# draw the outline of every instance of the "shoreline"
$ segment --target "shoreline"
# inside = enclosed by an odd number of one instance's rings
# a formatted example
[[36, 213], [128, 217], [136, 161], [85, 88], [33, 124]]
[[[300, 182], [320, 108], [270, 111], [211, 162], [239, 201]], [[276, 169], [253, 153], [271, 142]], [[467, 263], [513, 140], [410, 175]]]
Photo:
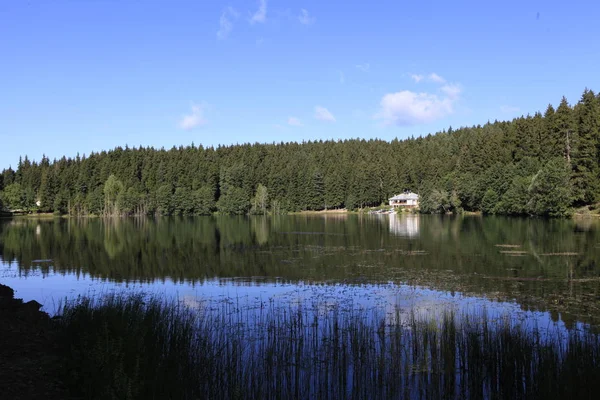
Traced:
[[[506, 218], [529, 219], [563, 220], [586, 219], [600, 219], [600, 213], [588, 213], [574, 212], [568, 216], [556, 218], [532, 215], [485, 214], [480, 211], [464, 211], [460, 213], [453, 213], [451, 212], [443, 214], [437, 213], [425, 213], [410, 211], [401, 211], [387, 214], [400, 215], [429, 215], [452, 216], [479, 217], [501, 217]], [[53, 219], [69, 219], [73, 218], [78, 219], [120, 218], [158, 217], [154, 215], [121, 215], [101, 216], [93, 214], [87, 215], [71, 215], [67, 214], [57, 215], [49, 213], [12, 214], [8, 213], [0, 214], [0, 220], [5, 219], [44, 219], [48, 220]], [[297, 216], [336, 215], [362, 215], [369, 214], [370, 209], [362, 209], [358, 211], [352, 211], [345, 209], [334, 209], [336, 210], [305, 211], [289, 212], [285, 214], [278, 214], [256, 215], [249, 214], [239, 215], [231, 215], [215, 213], [208, 215], [203, 215], [185, 216], [185, 218], [210, 217], [222, 216], [247, 217], [260, 217], [265, 216], [269, 217], [284, 216]], [[182, 217], [183, 216], [172, 215], [170, 216], [159, 216], [162, 218]]]
[[41, 305], [33, 300], [25, 302], [21, 299], [15, 298], [13, 289], [0, 283], [0, 344], [0, 385], [3, 389], [1, 396], [12, 399], [67, 399], [65, 387], [60, 378], [62, 358], [59, 351], [57, 340], [57, 331], [55, 323], [48, 314], [40, 310]]

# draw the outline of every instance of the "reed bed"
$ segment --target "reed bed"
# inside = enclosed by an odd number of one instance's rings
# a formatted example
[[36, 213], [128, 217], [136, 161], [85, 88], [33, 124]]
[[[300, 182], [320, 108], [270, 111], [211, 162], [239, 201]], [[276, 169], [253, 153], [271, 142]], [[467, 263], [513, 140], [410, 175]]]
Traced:
[[299, 304], [282, 306], [269, 302], [254, 309], [232, 302], [224, 302], [215, 307], [191, 307], [181, 302], [134, 294], [116, 294], [98, 298], [81, 298], [63, 305], [60, 334], [65, 350], [65, 379], [73, 397], [92, 399], [451, 399], [513, 399], [594, 398], [600, 391], [600, 337], [588, 330], [545, 329], [509, 318], [491, 318], [483, 311], [473, 314], [458, 314], [448, 311], [435, 318], [421, 318], [415, 311], [397, 310], [390, 312], [318, 305], [309, 307]]

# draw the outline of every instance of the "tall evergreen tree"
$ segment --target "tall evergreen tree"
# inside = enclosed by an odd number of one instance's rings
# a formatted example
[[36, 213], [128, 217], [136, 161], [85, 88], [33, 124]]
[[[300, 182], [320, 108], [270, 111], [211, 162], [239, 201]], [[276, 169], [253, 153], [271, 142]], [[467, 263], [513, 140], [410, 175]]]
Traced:
[[598, 155], [600, 119], [600, 109], [599, 102], [595, 95], [592, 91], [586, 89], [580, 101], [575, 108], [576, 131], [575, 144], [573, 151], [572, 179], [573, 185], [574, 199], [577, 204], [583, 204], [596, 202], [599, 190], [598, 180], [600, 176], [599, 160]]
[[[351, 208], [379, 205], [392, 195], [407, 189], [418, 192], [424, 201], [422, 211], [443, 212], [462, 209], [498, 213], [560, 215], [566, 208], [588, 205], [600, 200], [600, 100], [594, 92], [586, 90], [574, 109], [564, 97], [556, 109], [550, 104], [542, 114], [450, 130], [422, 137], [391, 141], [354, 139], [350, 140], [294, 143], [248, 144], [212, 147], [192, 146], [166, 149], [118, 147], [112, 150], [50, 161], [44, 155], [39, 163], [22, 156], [15, 171], [10, 167], [1, 172], [0, 195], [5, 205], [35, 211], [35, 202], [40, 201], [39, 211], [80, 214], [207, 214], [218, 210], [224, 213], [246, 213], [253, 204], [253, 212], [259, 209], [257, 199], [259, 184], [268, 189], [269, 202], [274, 212], [310, 210], [345, 207]], [[565, 204], [563, 188], [543, 185], [540, 176], [557, 184], [564, 184], [557, 159], [562, 159], [568, 167], [567, 192], [571, 197]]]

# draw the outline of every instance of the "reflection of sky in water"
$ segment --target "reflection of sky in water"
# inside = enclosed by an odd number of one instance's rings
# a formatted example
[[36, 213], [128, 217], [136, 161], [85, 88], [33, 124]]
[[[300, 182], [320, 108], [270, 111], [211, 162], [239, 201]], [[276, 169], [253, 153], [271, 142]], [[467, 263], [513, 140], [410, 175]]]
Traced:
[[[549, 313], [525, 311], [516, 303], [492, 301], [484, 298], [465, 296], [459, 293], [450, 293], [424, 288], [390, 283], [384, 284], [355, 285], [263, 282], [258, 279], [214, 279], [201, 282], [176, 283], [168, 279], [151, 283], [120, 283], [91, 278], [88, 274], [76, 275], [50, 273], [45, 275], [38, 271], [31, 272], [26, 275], [19, 275], [19, 270], [15, 263], [8, 263], [0, 261], [0, 282], [13, 288], [16, 296], [26, 301], [35, 300], [44, 305], [44, 310], [52, 314], [62, 301], [82, 295], [96, 295], [118, 291], [141, 291], [180, 300], [191, 307], [219, 311], [223, 303], [248, 310], [262, 310], [266, 309], [291, 310], [301, 307], [306, 311], [321, 314], [336, 310], [341, 312], [365, 310], [385, 314], [387, 323], [405, 322], [413, 312], [417, 318], [438, 318], [444, 311], [451, 310], [457, 314], [468, 313], [480, 314], [484, 310], [491, 319], [509, 315], [515, 321], [527, 321], [528, 326], [555, 327]], [[560, 321], [557, 326], [564, 329], [564, 324]]]

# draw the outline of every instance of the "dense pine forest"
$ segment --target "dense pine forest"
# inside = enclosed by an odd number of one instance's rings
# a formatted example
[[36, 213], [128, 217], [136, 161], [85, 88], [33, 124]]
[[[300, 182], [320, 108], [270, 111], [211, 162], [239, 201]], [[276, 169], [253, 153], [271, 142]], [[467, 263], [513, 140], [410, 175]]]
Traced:
[[479, 211], [489, 214], [562, 216], [569, 214], [573, 208], [592, 205], [599, 200], [600, 188], [600, 96], [586, 89], [576, 105], [571, 106], [564, 97], [556, 109], [550, 104], [545, 111], [512, 120], [444, 131], [433, 135], [392, 141], [355, 139], [339, 141], [320, 141], [297, 143], [247, 144], [213, 147], [191, 146], [166, 149], [118, 147], [109, 151], [51, 161], [44, 156], [38, 163], [22, 157], [16, 169], [4, 169], [0, 177], [0, 209], [78, 215], [202, 215], [218, 212], [227, 214], [266, 213], [347, 208], [352, 209], [381, 205], [391, 196], [405, 190], [411, 190], [421, 195], [421, 211], [432, 213]]

